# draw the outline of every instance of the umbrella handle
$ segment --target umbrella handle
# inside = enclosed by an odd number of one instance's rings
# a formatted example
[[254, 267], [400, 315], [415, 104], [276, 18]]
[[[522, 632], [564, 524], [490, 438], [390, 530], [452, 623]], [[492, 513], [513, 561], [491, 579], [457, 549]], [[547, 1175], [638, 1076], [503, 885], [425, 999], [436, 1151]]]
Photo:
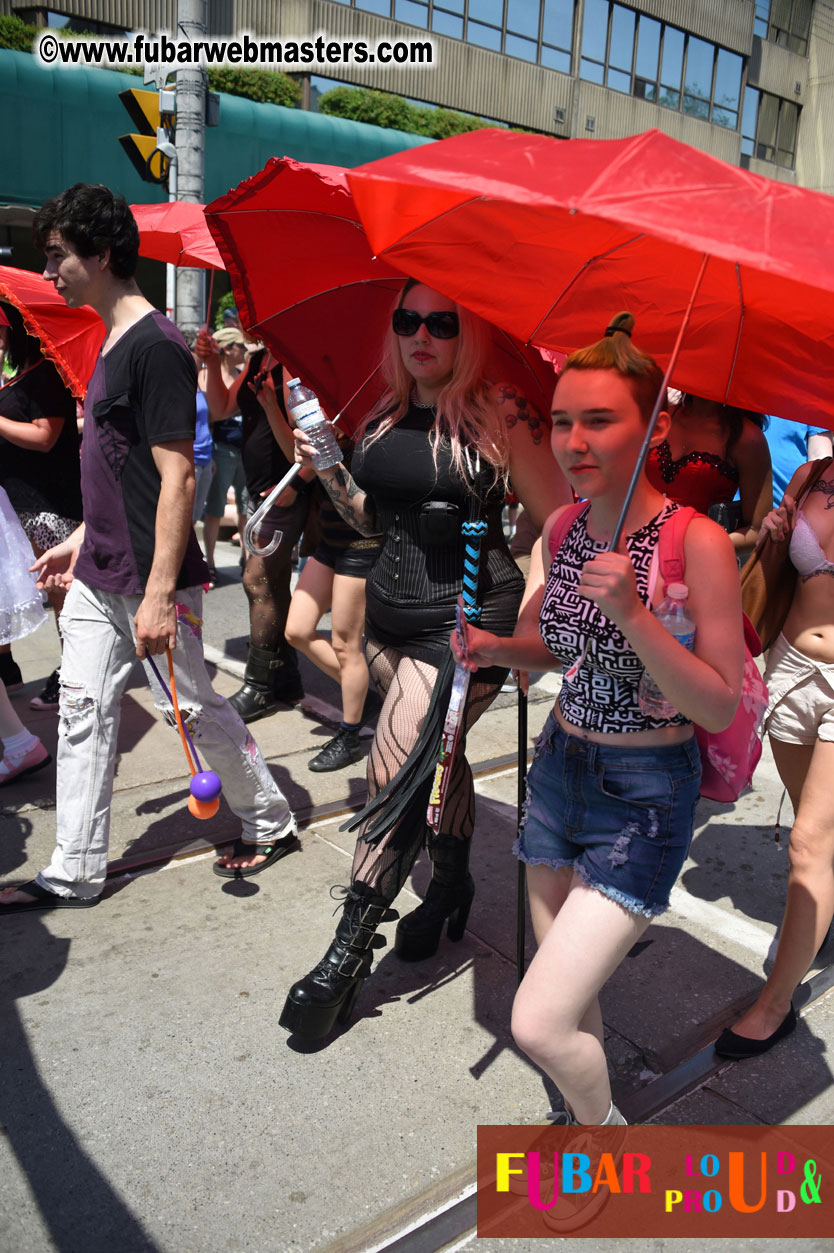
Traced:
[[252, 556], [264, 557], [269, 555], [277, 549], [281, 541], [282, 533], [276, 532], [266, 545], [261, 547], [257, 545], [254, 538], [266, 516], [277, 498], [293, 481], [301, 469], [301, 465], [297, 462], [288, 471], [265, 499], [248, 521], [244, 529], [244, 545]]

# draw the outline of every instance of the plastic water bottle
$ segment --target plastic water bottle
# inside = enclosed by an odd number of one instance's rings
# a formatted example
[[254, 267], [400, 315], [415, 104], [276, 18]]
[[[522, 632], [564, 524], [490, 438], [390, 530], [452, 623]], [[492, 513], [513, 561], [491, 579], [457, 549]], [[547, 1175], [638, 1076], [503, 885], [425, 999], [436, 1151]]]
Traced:
[[[683, 583], [672, 583], [667, 586], [665, 599], [653, 612], [658, 620], [686, 649], [691, 650], [694, 645], [696, 627], [694, 621], [687, 615], [686, 606], [688, 595], [688, 586]], [[638, 689], [638, 701], [641, 711], [649, 717], [667, 719], [675, 716], [678, 712], [665, 697], [647, 670], [643, 671]]]
[[313, 465], [318, 470], [329, 468], [343, 461], [343, 457], [331, 425], [323, 414], [317, 397], [313, 391], [303, 385], [296, 377], [288, 382], [288, 408], [296, 426], [304, 432], [314, 450]]

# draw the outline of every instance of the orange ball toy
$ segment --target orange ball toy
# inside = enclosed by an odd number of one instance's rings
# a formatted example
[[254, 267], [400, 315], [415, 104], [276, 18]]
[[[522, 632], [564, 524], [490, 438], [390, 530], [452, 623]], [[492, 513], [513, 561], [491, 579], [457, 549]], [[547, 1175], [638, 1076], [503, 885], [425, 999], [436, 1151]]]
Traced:
[[200, 819], [209, 819], [217, 814], [219, 807], [219, 798], [215, 798], [209, 801], [201, 801], [191, 794], [188, 799], [188, 808], [190, 813], [194, 816]]

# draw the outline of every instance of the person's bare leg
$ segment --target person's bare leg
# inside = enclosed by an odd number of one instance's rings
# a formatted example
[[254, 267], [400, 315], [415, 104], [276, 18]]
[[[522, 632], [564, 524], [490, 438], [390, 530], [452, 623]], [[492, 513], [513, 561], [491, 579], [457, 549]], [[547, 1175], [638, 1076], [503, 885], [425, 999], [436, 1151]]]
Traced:
[[341, 670], [338, 657], [330, 641], [318, 629], [320, 621], [330, 606], [333, 593], [334, 573], [332, 569], [310, 556], [299, 577], [290, 605], [285, 633], [288, 644], [305, 654], [320, 670], [337, 683], [341, 681]]
[[[369, 673], [362, 644], [365, 618], [365, 579], [336, 574], [333, 579], [331, 616], [332, 622], [332, 647], [338, 662], [340, 673], [343, 722], [354, 725], [361, 721], [369, 685]], [[309, 565], [309, 560], [303, 574]]]
[[787, 899], [773, 968], [756, 1002], [732, 1028], [735, 1033], [750, 1039], [765, 1039], [777, 1029], [790, 1010], [793, 992], [806, 973], [827, 932], [834, 914], [834, 807], [831, 795], [831, 779], [834, 774], [834, 743], [819, 741], [810, 746], [782, 743], [771, 738], [771, 745], [779, 774], [791, 797], [795, 813], [794, 825], [790, 835]]
[[5, 741], [26, 731], [27, 729], [22, 722], [11, 704], [4, 684], [0, 679], [0, 741]]
[[208, 565], [213, 567], [215, 563], [214, 556], [216, 544], [218, 539], [222, 518], [205, 514], [203, 521], [203, 546], [206, 561]]
[[[557, 912], [516, 995], [512, 1020], [513, 1035], [521, 1048], [554, 1081], [579, 1123], [598, 1124], [608, 1117], [611, 1106], [611, 1091], [602, 1038], [598, 993], [651, 921], [629, 911], [574, 876], [565, 900]], [[537, 907], [541, 926], [543, 910]]]
[[[541, 945], [559, 911], [567, 898], [574, 876], [571, 866], [555, 869], [545, 865], [532, 866], [528, 865], [526, 871], [529, 907], [537, 946]], [[603, 1040], [603, 1025], [599, 1002], [595, 998], [579, 1025], [579, 1029], [594, 1034], [602, 1046]]]

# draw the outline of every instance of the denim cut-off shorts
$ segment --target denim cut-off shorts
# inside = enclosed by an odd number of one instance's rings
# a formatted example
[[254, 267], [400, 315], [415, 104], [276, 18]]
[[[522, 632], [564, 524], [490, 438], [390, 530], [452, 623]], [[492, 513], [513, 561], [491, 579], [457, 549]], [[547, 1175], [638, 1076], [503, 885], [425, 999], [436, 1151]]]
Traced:
[[635, 748], [597, 744], [565, 733], [551, 713], [539, 738], [527, 780], [527, 795], [514, 852], [526, 864], [573, 868], [587, 884], [631, 911], [650, 918], [668, 909], [670, 891], [684, 863], [692, 837], [701, 773], [700, 755], [695, 738], [673, 745]]

